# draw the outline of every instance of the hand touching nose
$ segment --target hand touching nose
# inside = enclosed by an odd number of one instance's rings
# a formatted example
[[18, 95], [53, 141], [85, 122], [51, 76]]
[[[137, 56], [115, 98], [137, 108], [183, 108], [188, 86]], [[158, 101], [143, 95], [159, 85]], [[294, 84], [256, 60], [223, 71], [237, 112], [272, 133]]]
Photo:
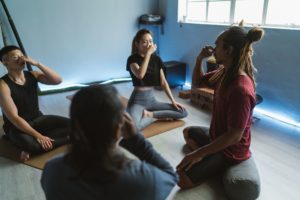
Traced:
[[148, 47], [148, 53], [152, 54], [153, 53], [156, 51], [157, 47], [157, 45], [155, 44], [149, 44]]

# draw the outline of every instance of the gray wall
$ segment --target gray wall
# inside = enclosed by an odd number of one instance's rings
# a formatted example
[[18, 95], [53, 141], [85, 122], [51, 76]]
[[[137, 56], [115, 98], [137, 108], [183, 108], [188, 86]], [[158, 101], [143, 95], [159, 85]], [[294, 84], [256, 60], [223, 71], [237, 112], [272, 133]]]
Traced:
[[[254, 64], [258, 70], [257, 77], [258, 86], [256, 91], [263, 96], [264, 102], [258, 108], [284, 115], [295, 120], [300, 121], [300, 77], [300, 53], [299, 49], [300, 43], [300, 30], [295, 30], [273, 29], [265, 28], [266, 34], [264, 39], [260, 42], [254, 45], [255, 53], [253, 59]], [[171, 0], [159, 0], [159, 7], [160, 13], [165, 16], [166, 20], [164, 25], [165, 31], [164, 35], [160, 35], [160, 54], [164, 60], [179, 60], [187, 63], [188, 67], [187, 74], [187, 81], [191, 81], [191, 74], [194, 66], [194, 62], [197, 55], [202, 47], [207, 44], [213, 44], [218, 35], [226, 26], [187, 24], [183, 24], [181, 28], [177, 21], [177, 1]]]
[[[137, 20], [140, 15], [146, 13], [152, 13], [158, 10], [158, 0], [96, 0], [7, 0], [5, 1], [15, 23], [28, 55], [50, 66], [62, 75], [65, 84], [72, 83], [85, 83], [129, 76], [125, 69], [126, 60], [130, 53], [131, 41], [138, 28]], [[10, 30], [8, 34], [9, 43], [16, 44]], [[8, 24], [4, 20], [5, 30], [7, 31]]]

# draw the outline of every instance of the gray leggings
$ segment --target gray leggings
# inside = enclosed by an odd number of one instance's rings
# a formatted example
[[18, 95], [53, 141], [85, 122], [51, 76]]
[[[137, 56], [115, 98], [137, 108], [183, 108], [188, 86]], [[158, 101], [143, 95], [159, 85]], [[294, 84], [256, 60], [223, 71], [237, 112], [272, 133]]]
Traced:
[[[177, 110], [172, 104], [159, 102], [155, 99], [153, 89], [152, 89], [144, 91], [136, 90], [135, 89], [132, 93], [129, 100], [127, 108], [127, 112], [131, 115], [139, 131], [140, 130], [144, 128], [156, 120], [154, 118], [159, 119], [164, 119], [168, 118], [175, 119], [179, 119], [183, 118], [187, 116], [187, 112], [186, 110], [182, 111], [181, 110]], [[144, 118], [142, 117], [144, 109], [149, 110], [147, 111], [152, 111], [155, 117], [151, 118], [147, 117]]]
[[[201, 161], [193, 165], [189, 170], [185, 172], [186, 174], [194, 184], [200, 183], [204, 181], [209, 178], [219, 174], [226, 170], [229, 166], [233, 165], [233, 163], [220, 152], [208, 156], [206, 157]], [[203, 127], [191, 126], [193, 127], [189, 127], [188, 134], [189, 139], [191, 139], [201, 147], [209, 143], [210, 143], [209, 130], [207, 127]]]

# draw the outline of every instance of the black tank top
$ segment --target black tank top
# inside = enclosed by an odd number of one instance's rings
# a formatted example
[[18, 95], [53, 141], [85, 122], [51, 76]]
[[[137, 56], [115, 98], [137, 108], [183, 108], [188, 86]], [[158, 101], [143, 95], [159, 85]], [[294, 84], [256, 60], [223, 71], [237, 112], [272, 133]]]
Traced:
[[[41, 115], [41, 113], [39, 109], [38, 99], [37, 88], [37, 81], [35, 77], [29, 72], [28, 71], [24, 71], [25, 80], [25, 84], [23, 85], [19, 85], [14, 82], [9, 78], [8, 74], [4, 75], [1, 79], [5, 81], [9, 88], [11, 93], [11, 96], [16, 106], [18, 111], [18, 115], [24, 119], [25, 121], [29, 122]], [[4, 123], [3, 128], [5, 132], [9, 131], [12, 128], [16, 128], [8, 119], [3, 112], [3, 117]]]

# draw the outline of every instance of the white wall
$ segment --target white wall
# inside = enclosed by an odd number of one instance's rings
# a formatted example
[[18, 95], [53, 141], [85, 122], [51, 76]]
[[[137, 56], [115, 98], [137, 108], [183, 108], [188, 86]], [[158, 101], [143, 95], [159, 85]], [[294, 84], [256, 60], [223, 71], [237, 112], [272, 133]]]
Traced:
[[[146, 13], [154, 13], [158, 8], [158, 0], [70, 0], [7, 0], [5, 1], [15, 23], [28, 55], [50, 66], [62, 75], [65, 84], [70, 83], [85, 83], [104, 80], [111, 78], [126, 77], [129, 73], [125, 70], [126, 60], [130, 53], [131, 41], [138, 28], [137, 20], [140, 15]], [[17, 44], [14, 39], [11, 30], [8, 34], [10, 43]], [[4, 22], [7, 31], [8, 23]]]

